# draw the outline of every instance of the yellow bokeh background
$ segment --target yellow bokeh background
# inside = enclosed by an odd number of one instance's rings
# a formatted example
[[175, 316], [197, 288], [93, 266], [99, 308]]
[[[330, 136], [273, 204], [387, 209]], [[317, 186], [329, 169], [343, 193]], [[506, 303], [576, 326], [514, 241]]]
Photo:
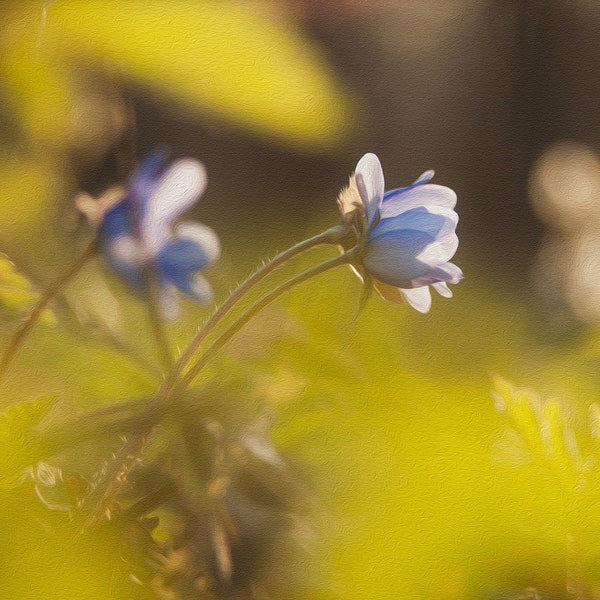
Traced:
[[[253, 392], [276, 416], [272, 434], [279, 451], [296, 467], [316, 499], [300, 569], [306, 578], [296, 586], [278, 590], [279, 597], [318, 600], [408, 599], [430, 600], [600, 597], [599, 492], [597, 433], [590, 409], [598, 399], [599, 336], [593, 322], [556, 342], [538, 333], [539, 313], [531, 309], [532, 290], [505, 289], [468, 239], [457, 260], [467, 275], [450, 301], [435, 297], [431, 314], [421, 315], [373, 297], [358, 315], [361, 283], [344, 267], [296, 289], [262, 316], [257, 329], [236, 338], [205, 377], [213, 383], [234, 364], [256, 384]], [[364, 133], [367, 108], [340, 76], [319, 43], [282, 6], [268, 2], [58, 0], [54, 2], [8, 2], [0, 8], [0, 93], [6, 113], [0, 141], [0, 333], [3, 348], [44, 288], [78, 255], [91, 233], [73, 204], [82, 179], [78, 167], [90, 173], [119, 147], [119, 141], [146, 125], [129, 96], [142, 95], [185, 122], [199, 122], [231, 141], [221, 160], [235, 171], [235, 138], [250, 139], [271, 163], [273, 181], [295, 172], [288, 164], [306, 165], [321, 159], [345, 164], [349, 175], [359, 155], [346, 162]], [[156, 597], [151, 587], [132, 580], [125, 560], [122, 533], [114, 523], [83, 535], [67, 513], [46, 508], [26, 471], [50, 457], [36, 433], [43, 422], [154, 394], [161, 380], [132, 351], [153, 357], [154, 343], [143, 303], [96, 257], [71, 281], [28, 338], [0, 387], [0, 531], [4, 540], [0, 570], [0, 594], [7, 599], [137, 599]], [[223, 259], [207, 273], [220, 299], [269, 254], [334, 223], [336, 191], [346, 184], [344, 176], [315, 193], [308, 167], [291, 199], [275, 193], [264, 202], [283, 208], [263, 229], [227, 217], [228, 188], [216, 187], [207, 209], [224, 241]], [[180, 351], [209, 312], [184, 301], [182, 317], [168, 329], [174, 351]], [[285, 204], [310, 193], [317, 196], [309, 216], [287, 213]], [[516, 385], [497, 383], [504, 395], [504, 410], [499, 410], [492, 392], [497, 374]], [[240, 205], [259, 180], [234, 181]], [[587, 597], [568, 590], [580, 573], [584, 574]], [[199, 152], [209, 163], [211, 148], [199, 139]], [[152, 145], [161, 146], [159, 119]], [[105, 342], [112, 335], [124, 352]], [[572, 548], [573, 527], [577, 528], [577, 551]], [[333, 255], [316, 250], [313, 260]], [[520, 387], [536, 390], [520, 398]], [[567, 442], [576, 438], [579, 456]]]

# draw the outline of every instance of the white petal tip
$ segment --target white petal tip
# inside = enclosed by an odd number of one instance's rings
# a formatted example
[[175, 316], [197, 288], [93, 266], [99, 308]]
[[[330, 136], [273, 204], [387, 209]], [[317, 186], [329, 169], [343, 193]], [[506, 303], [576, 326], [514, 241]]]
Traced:
[[431, 295], [428, 285], [411, 289], [405, 289], [399, 288], [400, 291], [404, 296], [409, 305], [419, 312], [424, 313], [422, 314], [428, 313], [431, 307]]
[[415, 181], [414, 184], [423, 184], [428, 182], [434, 177], [435, 173], [435, 171], [430, 169], [421, 174]]
[[369, 223], [372, 223], [376, 216], [382, 201], [385, 187], [384, 177], [382, 167], [378, 157], [372, 153], [366, 153], [359, 161], [356, 167], [355, 174], [355, 181], [360, 197], [365, 208]]
[[432, 284], [432, 285], [437, 292], [443, 297], [447, 298], [451, 298], [453, 295], [453, 293], [445, 282], [437, 282]]
[[110, 243], [108, 249], [108, 254], [111, 260], [118, 265], [126, 267], [139, 267], [144, 264], [145, 260], [144, 252], [137, 239], [130, 235], [120, 235]]
[[214, 300], [214, 293], [211, 286], [203, 276], [196, 274], [191, 283], [191, 289], [194, 299], [199, 303], [205, 306], [211, 305]]
[[369, 152], [363, 155], [359, 161], [357, 165], [357, 170], [359, 166], [375, 165], [375, 166], [379, 165], [380, 167], [380, 162], [378, 157], [375, 153]]
[[175, 287], [171, 285], [168, 285], [161, 288], [158, 299], [158, 307], [161, 318], [166, 321], [174, 321], [179, 315], [179, 305], [177, 295], [177, 291]]

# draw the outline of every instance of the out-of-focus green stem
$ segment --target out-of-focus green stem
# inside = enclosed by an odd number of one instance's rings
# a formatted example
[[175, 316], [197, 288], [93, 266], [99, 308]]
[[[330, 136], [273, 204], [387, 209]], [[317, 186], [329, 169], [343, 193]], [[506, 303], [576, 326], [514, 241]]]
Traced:
[[147, 405], [146, 413], [154, 418], [145, 428], [134, 431], [129, 435], [111, 467], [98, 483], [92, 493], [84, 501], [81, 506], [81, 513], [85, 520], [84, 528], [96, 523], [101, 514], [110, 509], [112, 502], [136, 461], [143, 453], [156, 425], [169, 409], [171, 398], [182, 393], [210, 360], [243, 326], [261, 310], [293, 287], [313, 277], [337, 266], [350, 262], [354, 252], [350, 251], [310, 268], [273, 289], [253, 304], [218, 337], [181, 378], [181, 373], [189, 363], [205, 338], [243, 296], [248, 291], [268, 274], [294, 256], [321, 243], [335, 243], [348, 232], [343, 228], [333, 228], [321, 234], [303, 242], [282, 253], [240, 285], [218, 309], [199, 331], [190, 343], [182, 356], [172, 369], [155, 396]]
[[0, 380], [2, 379], [11, 363], [24, 342], [26, 338], [37, 322], [42, 312], [50, 302], [57, 295], [73, 276], [77, 274], [86, 263], [97, 251], [97, 238], [94, 238], [78, 258], [52, 283], [45, 290], [38, 301], [18, 328], [13, 335], [4, 353], [0, 362]]
[[90, 493], [84, 499], [79, 507], [79, 514], [85, 518], [81, 529], [83, 530], [97, 523], [105, 515], [110, 516], [114, 498], [127, 479], [129, 474], [134, 467], [153, 432], [154, 425], [142, 433], [129, 436], [125, 441], [121, 449], [107, 468], [105, 475]]
[[[43, 444], [45, 452], [50, 453], [56, 452], [64, 448], [90, 438], [123, 433], [134, 436], [142, 431], [146, 431], [159, 422], [170, 405], [168, 401], [174, 394], [182, 392], [183, 387], [187, 386], [214, 354], [221, 348], [257, 313], [292, 287], [322, 272], [349, 261], [349, 257], [344, 255], [330, 260], [304, 272], [280, 286], [261, 298], [233, 323], [207, 350], [200, 358], [181, 383], [165, 397], [143, 397], [100, 408], [91, 413], [87, 413], [63, 424], [53, 426], [49, 429], [38, 432], [37, 442]], [[200, 398], [194, 397], [194, 403], [198, 402]], [[184, 401], [183, 397], [177, 401]]]

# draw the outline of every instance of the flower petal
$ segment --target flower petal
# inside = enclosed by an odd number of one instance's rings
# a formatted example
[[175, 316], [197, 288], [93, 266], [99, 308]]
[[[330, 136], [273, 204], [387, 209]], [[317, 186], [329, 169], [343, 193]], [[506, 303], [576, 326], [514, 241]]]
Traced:
[[442, 237], [430, 244], [417, 256], [418, 260], [432, 267], [445, 263], [451, 258], [453, 257], [458, 247], [459, 241], [455, 233]]
[[162, 249], [155, 260], [159, 275], [163, 279], [171, 282], [183, 289], [187, 285], [187, 281], [192, 274], [203, 268], [209, 263], [209, 259], [203, 247], [194, 240], [187, 238], [178, 238], [171, 241], [166, 245]]
[[193, 205], [204, 191], [207, 183], [207, 178], [204, 166], [199, 162], [192, 159], [182, 159], [175, 162], [162, 176], [157, 183], [155, 188], [146, 205], [141, 224], [141, 234], [145, 244], [151, 254], [156, 254], [164, 245], [169, 237], [168, 229], [171, 222]]
[[167, 156], [165, 152], [158, 148], [147, 155], [141, 162], [133, 174], [128, 184], [128, 190], [134, 204], [140, 215], [145, 212], [147, 203], [155, 189], [157, 183], [161, 177]]
[[131, 198], [126, 198], [111, 208], [104, 214], [100, 227], [100, 236], [104, 241], [108, 242], [120, 236], [133, 234], [133, 229], [131, 221]]
[[177, 318], [179, 314], [179, 306], [177, 296], [177, 291], [175, 285], [164, 285], [160, 287], [158, 295], [158, 307], [161, 317], [165, 320], [171, 321]]
[[464, 275], [461, 269], [455, 264], [450, 262], [446, 262], [445, 264], [439, 265], [435, 270], [443, 274], [441, 278], [444, 281], [451, 284], [457, 284], [464, 279]]
[[428, 286], [424, 286], [412, 289], [405, 289], [399, 288], [399, 290], [404, 296], [407, 302], [414, 308], [421, 313], [425, 313], [429, 312], [431, 305], [431, 294]]
[[405, 186], [386, 192], [384, 195], [383, 201], [385, 202], [416, 187], [420, 186], [429, 182], [433, 178], [435, 174], [435, 170], [428, 170], [421, 174], [411, 185]]
[[144, 273], [143, 273], [145, 258], [137, 239], [129, 235], [120, 235], [104, 245], [104, 251], [108, 262], [121, 276], [125, 278], [140, 292], [144, 286]]
[[384, 177], [380, 161], [376, 155], [372, 153], [366, 153], [359, 161], [355, 170], [355, 179], [357, 187], [363, 203], [369, 224], [373, 223], [377, 215], [383, 199], [385, 186]]
[[192, 222], [183, 222], [177, 226], [175, 233], [175, 237], [181, 239], [188, 239], [193, 241], [201, 247], [206, 257], [207, 264], [211, 264], [219, 258], [221, 249], [220, 241], [216, 233], [209, 227], [200, 223]]
[[206, 279], [201, 274], [189, 274], [187, 277], [179, 279], [175, 282], [173, 282], [179, 290], [200, 304], [207, 305], [213, 301], [214, 295], [212, 288]]
[[201, 304], [206, 305], [212, 303], [214, 296], [212, 288], [208, 281], [200, 274], [195, 274], [191, 279], [189, 288], [186, 290], [182, 290], [185, 292]]
[[432, 286], [440, 295], [447, 298], [450, 298], [454, 295], [448, 286], [447, 283], [443, 282], [436, 282], [432, 284]]
[[413, 280], [413, 287], [419, 287], [423, 285], [431, 285], [440, 282], [455, 284], [459, 283], [464, 277], [461, 269], [452, 263], [447, 262], [431, 269], [421, 276]]
[[434, 206], [452, 209], [456, 205], [457, 197], [455, 192], [448, 187], [435, 184], [426, 184], [407, 187], [389, 191], [385, 193], [381, 207], [381, 218], [389, 218], [398, 215], [408, 210], [419, 206], [432, 207]]
[[435, 171], [430, 169], [421, 174], [410, 187], [427, 183], [434, 177], [435, 173]]
[[424, 275], [430, 270], [430, 266], [417, 258], [435, 239], [434, 235], [425, 232], [412, 230], [392, 230], [378, 236], [368, 243], [363, 259], [364, 266], [371, 274], [385, 283], [399, 287], [411, 287], [412, 280]]
[[454, 234], [458, 220], [458, 215], [450, 209], [439, 207], [426, 207], [420, 206], [401, 213], [393, 217], [383, 219], [373, 228], [369, 234], [369, 240], [373, 240], [382, 235], [394, 230], [409, 230], [420, 231], [428, 234], [432, 236], [432, 241], [436, 239], [442, 239], [450, 235]]
[[446, 262], [446, 263], [437, 267], [440, 271], [444, 272], [446, 276], [444, 279], [447, 283], [456, 284], [460, 282], [464, 277], [462, 270], [456, 265], [450, 262]]
[[213, 298], [212, 289], [206, 280], [196, 273], [212, 261], [207, 253], [207, 249], [197, 241], [188, 237], [180, 237], [169, 242], [160, 252], [156, 259], [156, 266], [160, 281], [165, 284], [169, 283], [174, 285], [183, 292], [202, 304], [209, 304]]

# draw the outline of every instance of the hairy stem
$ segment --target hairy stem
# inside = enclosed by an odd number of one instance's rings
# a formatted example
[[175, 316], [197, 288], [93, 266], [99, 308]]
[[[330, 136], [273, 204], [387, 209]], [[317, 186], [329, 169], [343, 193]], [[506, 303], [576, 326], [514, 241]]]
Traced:
[[307, 280], [328, 270], [349, 262], [350, 258], [349, 253], [345, 253], [322, 263], [303, 272], [275, 288], [270, 292], [266, 294], [252, 305], [221, 334], [208, 348], [181, 379], [176, 387], [177, 391], [183, 391], [193, 380], [217, 352], [259, 312], [269, 304], [295, 286]]
[[82, 513], [87, 516], [84, 527], [92, 525], [104, 514], [109, 514], [111, 503], [150, 439], [156, 425], [168, 410], [172, 397], [182, 393], [210, 360], [233, 336], [261, 310], [295, 286], [330, 269], [350, 261], [353, 254], [352, 250], [306, 270], [266, 294], [252, 305], [215, 340], [183, 377], [177, 378], [188, 364], [206, 336], [229, 311], [242, 296], [246, 292], [274, 269], [300, 252], [331, 239], [340, 232], [329, 231], [304, 242], [281, 254], [239, 286], [197, 334], [182, 357], [174, 366], [155, 396], [147, 405], [146, 414], [154, 417], [147, 426], [128, 435], [125, 444], [108, 471], [82, 505]]
[[104, 517], [111, 518], [115, 499], [119, 491], [126, 482], [131, 471], [135, 466], [139, 459], [154, 430], [154, 426], [150, 426], [145, 432], [129, 436], [124, 442], [122, 447], [111, 463], [106, 469], [93, 489], [84, 499], [79, 507], [79, 514], [84, 517], [83, 530], [97, 523]]
[[173, 386], [178, 377], [189, 364], [205, 339], [231, 310], [241, 298], [268, 275], [293, 258], [305, 251], [322, 244], [332, 244], [337, 243], [348, 233], [348, 226], [335, 226], [317, 235], [299, 243], [278, 255], [258, 270], [235, 289], [198, 331], [170, 372], [161, 388], [163, 392]]

